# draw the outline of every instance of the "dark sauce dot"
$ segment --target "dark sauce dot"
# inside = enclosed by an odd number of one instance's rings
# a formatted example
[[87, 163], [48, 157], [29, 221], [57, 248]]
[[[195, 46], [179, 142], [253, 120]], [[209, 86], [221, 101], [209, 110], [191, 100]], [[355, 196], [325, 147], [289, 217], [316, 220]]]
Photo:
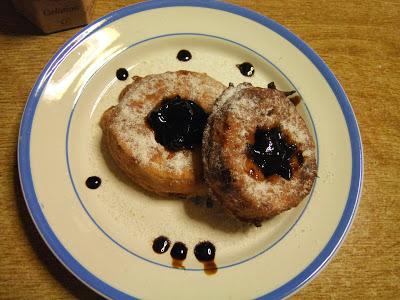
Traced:
[[187, 50], [183, 49], [179, 51], [177, 55], [177, 59], [180, 61], [189, 61], [192, 57], [191, 53]]
[[294, 90], [290, 91], [284, 91], [285, 96], [287, 96], [287, 97], [292, 95], [297, 92]]
[[173, 246], [171, 250], [171, 257], [174, 259], [178, 260], [182, 260], [186, 259], [188, 249], [187, 248], [185, 244], [181, 242], [176, 242]]
[[275, 83], [273, 82], [271, 82], [266, 86], [270, 89], [276, 89]]
[[255, 144], [249, 145], [247, 153], [249, 158], [260, 168], [264, 176], [267, 177], [276, 174], [287, 180], [291, 179], [292, 175], [292, 170], [290, 164], [290, 159], [297, 149], [296, 145], [288, 143], [288, 142], [277, 127], [265, 130], [258, 128], [255, 133]]
[[218, 268], [217, 267], [217, 266], [214, 261], [209, 261], [211, 262], [205, 262], [204, 265], [204, 272], [208, 275], [212, 275], [216, 273], [217, 273]]
[[244, 62], [244, 63], [236, 65], [239, 69], [241, 74], [247, 77], [252, 77], [255, 71], [254, 67], [251, 63], [247, 62]]
[[154, 131], [156, 141], [162, 145], [167, 149], [171, 151], [177, 151], [185, 149], [192, 149], [201, 146], [201, 143], [204, 129], [208, 116], [201, 107], [191, 100], [181, 99], [178, 95], [174, 98], [168, 98], [163, 100], [160, 105], [154, 108], [147, 117], [147, 121], [149, 125]]
[[124, 68], [119, 68], [116, 72], [116, 76], [119, 80], [123, 81], [127, 79], [129, 75], [128, 71]]
[[211, 242], [207, 241], [202, 241], [195, 246], [194, 253], [196, 258], [201, 262], [206, 262], [213, 261], [215, 257], [215, 247]]
[[159, 236], [153, 241], [153, 245], [152, 247], [154, 251], [155, 252], [161, 254], [166, 252], [167, 251], [168, 251], [170, 244], [170, 242], [168, 238], [164, 236]]
[[[283, 91], [284, 95], [287, 97], [292, 95], [297, 92], [294, 90], [291, 91]], [[266, 86], [270, 89], [277, 89], [275, 83], [273, 82], [271, 82]]]
[[183, 264], [183, 260], [172, 259], [172, 265], [174, 268], [183, 269], [185, 268]]
[[211, 242], [207, 241], [202, 241], [195, 246], [194, 252], [195, 256], [199, 261], [203, 263], [204, 267], [204, 271], [207, 275], [211, 275], [216, 273], [218, 269], [217, 266], [214, 261], [216, 249], [214, 245]]
[[97, 189], [101, 184], [101, 178], [100, 178], [96, 176], [90, 176], [92, 177], [88, 177], [86, 181], [86, 186], [91, 189]]
[[296, 106], [300, 103], [301, 99], [300, 97], [296, 95], [296, 96], [289, 98], [290, 101]]

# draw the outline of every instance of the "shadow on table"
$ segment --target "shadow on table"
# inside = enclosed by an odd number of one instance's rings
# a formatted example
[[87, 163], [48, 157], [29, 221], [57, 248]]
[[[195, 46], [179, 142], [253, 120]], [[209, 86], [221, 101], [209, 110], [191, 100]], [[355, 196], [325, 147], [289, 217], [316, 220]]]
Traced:
[[21, 222], [25, 232], [31, 245], [39, 259], [51, 274], [55, 278], [68, 290], [76, 297], [79, 299], [103, 299], [103, 298], [90, 289], [73, 276], [57, 259], [44, 242], [38, 232], [31, 218], [22, 195], [18, 173], [17, 164], [16, 164], [14, 172], [14, 183], [18, 210]]
[[10, 0], [0, 0], [0, 33], [6, 35], [12, 35], [16, 36], [27, 35], [40, 35], [42, 34], [40, 30], [23, 16], [16, 11], [13, 6]]

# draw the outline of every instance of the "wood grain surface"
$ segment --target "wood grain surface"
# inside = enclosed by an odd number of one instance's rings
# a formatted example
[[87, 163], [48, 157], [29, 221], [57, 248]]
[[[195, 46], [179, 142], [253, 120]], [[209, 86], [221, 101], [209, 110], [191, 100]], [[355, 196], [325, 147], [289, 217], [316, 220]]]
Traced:
[[[311, 283], [294, 295], [295, 299], [400, 299], [400, 180], [400, 113], [399, 109], [400, 95], [400, 0], [384, 1], [373, 0], [363, 1], [348, 0], [326, 1], [319, 0], [309, 1], [293, 0], [257, 1], [231, 0], [230, 2], [258, 11], [282, 24], [306, 42], [322, 57], [338, 78], [348, 95], [358, 120], [362, 135], [365, 160], [363, 193], [357, 216], [343, 245], [331, 262]], [[0, 299], [94, 299], [99, 297], [73, 277], [53, 256], [39, 236], [30, 218], [22, 198], [17, 171], [16, 154], [19, 123], [27, 97], [39, 73], [58, 48], [70, 38], [78, 29], [47, 35], [43, 35], [22, 17], [16, 14], [7, 0], [2, 0], [0, 4], [0, 106], [0, 197], [1, 201], [0, 222]], [[95, 5], [93, 18], [97, 18], [116, 9], [135, 2], [126, 0], [98, 0]]]

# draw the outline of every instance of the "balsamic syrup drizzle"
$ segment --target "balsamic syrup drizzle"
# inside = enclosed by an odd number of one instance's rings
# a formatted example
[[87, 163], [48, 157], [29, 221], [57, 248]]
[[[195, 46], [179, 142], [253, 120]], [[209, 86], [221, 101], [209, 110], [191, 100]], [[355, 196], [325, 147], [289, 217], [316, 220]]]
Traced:
[[122, 80], [120, 81], [125, 81], [128, 77], [129, 76], [129, 72], [124, 68], [120, 68], [116, 71], [116, 75], [117, 79]]
[[177, 59], [180, 61], [184, 62], [189, 61], [192, 57], [191, 53], [187, 50], [183, 49], [179, 51], [177, 55]]
[[160, 236], [155, 239], [154, 238], [152, 249], [153, 247], [154, 252], [161, 254], [167, 252], [169, 248], [170, 244], [170, 242], [168, 238], [164, 236]]
[[185, 244], [181, 242], [176, 242], [173, 246], [170, 253], [173, 260], [172, 261], [172, 265], [176, 268], [184, 268], [183, 263], [183, 262], [186, 258], [188, 249], [187, 248]]
[[214, 261], [216, 249], [214, 245], [211, 242], [207, 241], [202, 241], [195, 246], [194, 252], [195, 256], [199, 261], [203, 263], [204, 267], [204, 271], [207, 275], [211, 275], [216, 273], [218, 269]]
[[255, 71], [254, 67], [251, 63], [247, 62], [244, 62], [244, 63], [236, 65], [240, 71], [241, 74], [247, 77], [249, 77], [253, 76]]
[[85, 182], [87, 187], [90, 189], [97, 189], [101, 184], [101, 178], [100, 178], [96, 176], [91, 176], [87, 178], [86, 182]]

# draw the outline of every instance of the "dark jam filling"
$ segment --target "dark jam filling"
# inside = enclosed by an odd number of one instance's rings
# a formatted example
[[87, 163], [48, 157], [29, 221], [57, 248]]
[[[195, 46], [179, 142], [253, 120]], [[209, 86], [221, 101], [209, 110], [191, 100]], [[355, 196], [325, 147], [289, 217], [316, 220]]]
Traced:
[[153, 247], [152, 247], [155, 252], [161, 254], [166, 252], [167, 251], [168, 251], [170, 244], [170, 242], [168, 238], [164, 236], [158, 236], [153, 242]]
[[191, 53], [187, 50], [183, 49], [179, 51], [177, 55], [177, 59], [180, 61], [189, 61], [192, 57]]
[[297, 152], [296, 155], [297, 161], [300, 167], [301, 166], [302, 166], [304, 162], [304, 158], [301, 152]]
[[244, 62], [244, 63], [236, 65], [239, 69], [242, 75], [249, 77], [253, 76], [253, 75], [255, 71], [254, 67], [251, 63], [247, 62]]
[[101, 184], [101, 178], [100, 178], [96, 176], [90, 176], [92, 177], [88, 177], [85, 183], [86, 183], [86, 186], [91, 189], [97, 189]]
[[116, 72], [116, 76], [119, 80], [123, 81], [127, 79], [129, 75], [128, 71], [124, 68], [119, 68]]
[[147, 120], [150, 126], [154, 131], [156, 141], [162, 145], [167, 149], [171, 151], [177, 151], [185, 149], [191, 149], [201, 145], [202, 138], [208, 115], [204, 111], [201, 107], [191, 100], [181, 99], [179, 95], [174, 98], [164, 99], [159, 106], [152, 110], [147, 117]]
[[296, 145], [288, 143], [280, 131], [278, 127], [266, 130], [257, 128], [255, 135], [255, 142], [253, 145], [249, 145], [247, 153], [249, 157], [261, 170], [265, 177], [268, 177], [275, 174], [279, 175], [285, 179], [290, 180], [292, 176], [292, 170], [290, 164], [291, 158], [297, 149]]

